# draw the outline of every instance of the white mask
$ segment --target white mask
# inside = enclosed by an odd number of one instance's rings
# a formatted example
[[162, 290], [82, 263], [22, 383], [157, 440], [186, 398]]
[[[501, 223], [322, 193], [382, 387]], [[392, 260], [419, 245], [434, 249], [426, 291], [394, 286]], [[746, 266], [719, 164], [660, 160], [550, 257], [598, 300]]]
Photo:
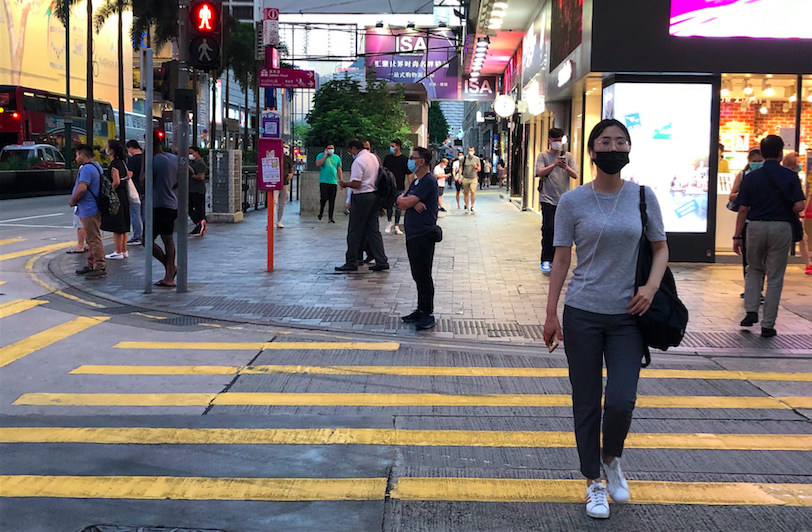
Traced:
[[558, 151], [559, 150], [562, 148], [562, 144], [564, 144], [560, 141], [553, 141], [552, 140], [551, 145], [552, 150]]
[[194, 155], [190, 154], [189, 153], [188, 158], [190, 161], [194, 161], [195, 159]]

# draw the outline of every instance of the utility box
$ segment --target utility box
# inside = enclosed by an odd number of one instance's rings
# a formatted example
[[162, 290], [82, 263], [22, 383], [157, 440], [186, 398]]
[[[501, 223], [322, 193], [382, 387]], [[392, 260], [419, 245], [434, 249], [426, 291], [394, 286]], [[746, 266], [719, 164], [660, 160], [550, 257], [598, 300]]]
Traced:
[[238, 150], [211, 150], [209, 164], [210, 173], [211, 201], [212, 212], [207, 215], [207, 221], [215, 223], [234, 223], [243, 221], [242, 200], [242, 152]]

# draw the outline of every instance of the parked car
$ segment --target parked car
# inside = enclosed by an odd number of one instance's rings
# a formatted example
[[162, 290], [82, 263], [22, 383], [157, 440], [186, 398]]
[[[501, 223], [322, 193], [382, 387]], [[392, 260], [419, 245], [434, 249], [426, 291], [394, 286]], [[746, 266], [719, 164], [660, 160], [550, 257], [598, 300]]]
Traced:
[[21, 145], [7, 145], [0, 150], [0, 163], [7, 163], [16, 160], [27, 160], [33, 162], [32, 168], [37, 169], [62, 169], [66, 168], [66, 162], [61, 152], [54, 146], [47, 144], [25, 143]]

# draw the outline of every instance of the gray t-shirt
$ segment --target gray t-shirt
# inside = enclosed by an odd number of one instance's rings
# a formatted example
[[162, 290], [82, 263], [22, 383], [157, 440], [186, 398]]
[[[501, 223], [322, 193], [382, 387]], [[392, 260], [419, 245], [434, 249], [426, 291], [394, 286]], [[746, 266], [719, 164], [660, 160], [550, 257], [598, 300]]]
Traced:
[[475, 167], [478, 165], [482, 168], [480, 159], [477, 156], [469, 157], [466, 156], [463, 163], [463, 170], [462, 175], [464, 179], [475, 179], [478, 177], [478, 173]]
[[[540, 203], [545, 203], [557, 205], [562, 195], [570, 189], [570, 182], [571, 178], [565, 169], [556, 167], [545, 177], [540, 178]], [[539, 170], [552, 164], [558, 159], [559, 154], [546, 151], [539, 154], [536, 160], [535, 175], [538, 175]], [[574, 158], [571, 153], [565, 151], [564, 155], [566, 159], [568, 166], [577, 172], [578, 170]]]
[[[639, 207], [639, 185], [625, 181], [619, 194], [603, 194], [593, 191], [590, 185], [584, 185], [565, 193], [561, 198], [556, 212], [554, 246], [569, 247], [576, 246], [577, 262], [566, 293], [565, 304], [584, 311], [610, 315], [626, 314], [634, 289], [639, 242], [642, 231], [642, 225]], [[646, 197], [648, 218], [647, 237], [651, 242], [666, 241], [666, 236], [659, 204], [654, 193], [650, 188], [646, 188]]]

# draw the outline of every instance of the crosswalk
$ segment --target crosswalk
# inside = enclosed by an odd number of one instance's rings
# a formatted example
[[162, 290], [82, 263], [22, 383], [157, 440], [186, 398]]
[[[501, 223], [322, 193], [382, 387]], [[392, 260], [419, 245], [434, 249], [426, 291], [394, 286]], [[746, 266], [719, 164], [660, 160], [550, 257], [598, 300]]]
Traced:
[[[75, 459], [45, 470], [0, 466], [0, 500], [87, 499], [134, 501], [258, 501], [282, 503], [313, 501], [344, 503], [364, 501], [575, 504], [584, 501], [583, 481], [577, 479], [574, 435], [561, 424], [530, 430], [496, 428], [472, 415], [471, 428], [454, 427], [461, 418], [435, 418], [424, 427], [418, 415], [408, 426], [368, 426], [331, 420], [332, 408], [376, 408], [394, 416], [444, 408], [476, 407], [506, 423], [514, 408], [555, 410], [560, 418], [568, 418], [572, 403], [568, 393], [538, 392], [538, 388], [564, 386], [568, 373], [561, 358], [555, 367], [539, 367], [533, 358], [515, 358], [517, 365], [477, 365], [477, 357], [462, 357], [460, 365], [428, 365], [423, 355], [419, 365], [408, 365], [413, 349], [391, 341], [328, 341], [288, 338], [283, 341], [238, 342], [124, 341], [111, 332], [101, 344], [93, 342], [94, 356], [67, 366], [57, 385], [31, 386], [2, 406], [9, 415], [30, 408], [53, 415], [104, 412], [112, 421], [66, 422], [62, 416], [40, 424], [19, 416], [0, 423], [0, 449], [25, 449], [25, 453], [60, 452]], [[800, 395], [769, 395], [750, 383], [763, 382], [798, 389], [812, 380], [812, 372], [713, 370], [704, 365], [693, 370], [680, 367], [642, 370], [642, 381], [685, 386], [704, 395], [640, 394], [636, 407], [666, 416], [645, 426], [658, 429], [631, 432], [626, 447], [630, 452], [667, 453], [712, 453], [721, 462], [742, 451], [766, 464], [793, 461], [807, 465], [812, 447], [812, 427], [796, 411], [812, 408], [812, 398]], [[391, 476], [370, 470], [368, 475], [324, 476], [315, 464], [304, 475], [284, 477], [194, 473], [203, 464], [191, 464], [181, 475], [175, 467], [149, 474], [130, 474], [117, 468], [138, 453], [142, 462], [151, 450], [210, 446], [221, 450], [215, 456], [225, 456], [222, 448], [294, 448], [293, 452], [307, 457], [310, 449], [330, 448], [360, 459], [377, 447], [393, 447], [427, 454], [429, 449], [484, 452], [489, 458], [512, 448], [533, 451], [515, 470], [508, 468], [504, 475], [456, 476], [446, 469], [407, 468]], [[742, 480], [738, 475], [695, 480], [687, 470], [678, 478], [656, 478], [656, 472], [635, 472], [633, 464], [629, 471], [633, 504], [668, 507], [746, 506], [807, 509], [812, 507], [812, 486], [804, 476], [792, 482], [785, 473], [771, 483], [768, 474]], [[214, 417], [214, 426], [195, 426], [177, 418], [163, 424], [141, 417], [137, 424], [114, 414], [151, 413], [151, 409], [171, 407], [250, 409], [257, 406], [326, 408], [320, 426], [290, 426], [274, 421], [268, 426], [230, 426], [229, 409]], [[59, 343], [99, 325], [113, 331], [107, 317], [74, 317], [0, 348], [0, 378], [15, 375], [16, 363], [33, 353], [57, 355]], [[0, 318], [11, 321], [46, 308], [42, 301], [16, 300], [0, 304]], [[571, 478], [550, 475], [537, 459], [563, 451], [570, 460]], [[756, 412], [764, 424], [738, 425], [704, 417], [712, 412]], [[676, 431], [681, 410], [700, 413], [690, 421], [708, 431]], [[113, 454], [105, 467], [79, 467], [98, 452]], [[137, 378], [144, 391], [108, 391]], [[211, 377], [234, 380], [212, 392]], [[501, 383], [499, 391], [478, 392], [487, 383]], [[541, 471], [539, 479], [520, 475], [521, 469]], [[680, 473], [678, 460], [671, 470]], [[97, 363], [102, 355], [109, 363]]]

